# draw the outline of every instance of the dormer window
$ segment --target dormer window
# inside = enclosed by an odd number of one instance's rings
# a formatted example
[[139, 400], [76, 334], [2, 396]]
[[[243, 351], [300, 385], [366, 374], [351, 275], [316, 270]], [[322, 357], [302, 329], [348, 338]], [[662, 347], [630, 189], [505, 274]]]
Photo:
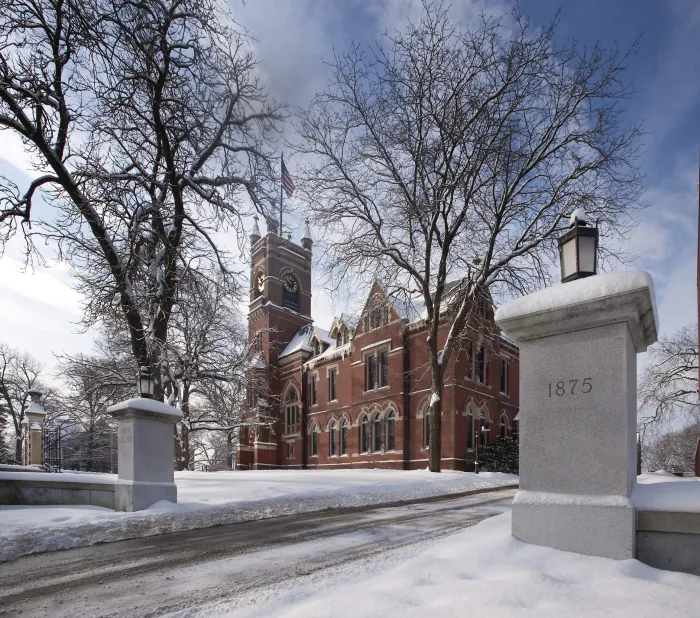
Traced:
[[339, 347], [348, 343], [349, 339], [349, 336], [347, 328], [343, 327], [338, 329], [335, 339], [336, 341], [336, 347]]

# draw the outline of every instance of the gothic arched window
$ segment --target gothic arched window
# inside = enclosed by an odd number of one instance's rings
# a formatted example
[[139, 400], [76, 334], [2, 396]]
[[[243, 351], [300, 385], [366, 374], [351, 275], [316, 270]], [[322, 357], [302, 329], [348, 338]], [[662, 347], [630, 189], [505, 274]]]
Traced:
[[347, 455], [348, 453], [349, 423], [347, 419], [343, 419], [341, 426], [340, 441], [340, 447], [341, 455]]
[[474, 416], [472, 408], [468, 406], [466, 416], [467, 414], [467, 449], [474, 449]]
[[360, 424], [360, 434], [361, 452], [369, 452], [370, 448], [370, 425], [369, 418], [365, 415], [363, 415]]
[[310, 447], [312, 457], [316, 457], [318, 454], [318, 426], [314, 423], [311, 429], [311, 437], [310, 441], [311, 441]]
[[374, 418], [373, 423], [373, 451], [378, 452], [382, 450], [382, 421], [381, 417], [379, 413], [377, 413]]
[[336, 420], [332, 420], [329, 426], [329, 455], [332, 457], [337, 455], [337, 431]]
[[387, 417], [386, 428], [386, 448], [389, 452], [395, 450], [395, 424], [396, 416], [393, 410], [388, 413]]
[[505, 414], [504, 414], [500, 416], [499, 429], [499, 433], [500, 437], [506, 437], [507, 435], [507, 418]]
[[299, 412], [299, 402], [297, 392], [295, 388], [290, 388], [287, 393], [284, 406], [285, 412], [285, 433], [290, 434], [299, 433], [299, 421], [300, 417]]

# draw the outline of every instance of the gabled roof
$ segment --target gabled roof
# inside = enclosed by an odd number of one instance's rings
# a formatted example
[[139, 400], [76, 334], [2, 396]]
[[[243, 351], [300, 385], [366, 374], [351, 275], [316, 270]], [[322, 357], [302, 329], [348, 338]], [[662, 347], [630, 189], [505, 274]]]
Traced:
[[394, 297], [395, 298], [390, 299], [393, 307], [403, 319], [411, 323], [427, 318], [424, 298], [402, 299]]
[[350, 354], [351, 347], [351, 343], [349, 342], [338, 347], [335, 343], [320, 354], [310, 359], [304, 364], [306, 368], [312, 369], [318, 361], [333, 360], [331, 359], [338, 357], [344, 357]]
[[358, 321], [357, 318], [349, 316], [342, 312], [341, 315], [334, 318], [333, 322], [329, 330], [329, 334], [334, 332], [336, 328], [339, 328], [344, 325], [344, 326], [353, 331]]
[[287, 345], [278, 358], [281, 358], [302, 350], [311, 352], [312, 350], [309, 344], [313, 329], [313, 325], [310, 324], [298, 330], [297, 332]]
[[310, 324], [302, 328], [298, 331], [280, 354], [279, 359], [301, 350], [309, 352], [314, 352], [310, 341], [315, 337], [330, 347], [335, 347], [335, 340], [329, 337], [328, 331]]
[[320, 340], [325, 343], [330, 345], [331, 344], [335, 345], [335, 340], [329, 336], [329, 331], [320, 328], [313, 325], [312, 330], [312, 334], [310, 340], [312, 339], [314, 335]]

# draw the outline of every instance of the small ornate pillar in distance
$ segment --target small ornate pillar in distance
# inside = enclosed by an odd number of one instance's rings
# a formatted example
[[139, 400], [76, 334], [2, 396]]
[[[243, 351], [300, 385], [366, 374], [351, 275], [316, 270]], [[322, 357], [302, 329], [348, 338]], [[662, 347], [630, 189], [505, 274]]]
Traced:
[[520, 489], [513, 500], [512, 535], [527, 542], [585, 554], [621, 559], [635, 557], [636, 512], [629, 499], [636, 480], [637, 355], [656, 341], [658, 328], [653, 283], [649, 273], [639, 271], [592, 276], [537, 292], [502, 306], [494, 316], [500, 328], [520, 344]]
[[182, 415], [180, 411], [164, 403], [150, 399], [140, 398], [125, 401], [110, 407], [108, 411], [118, 422], [118, 479], [115, 489], [115, 511], [137, 511], [142, 510], [161, 500], [177, 503], [177, 490], [174, 481], [174, 438], [173, 425], [181, 420]]
[[27, 466], [41, 466], [43, 463], [43, 444], [46, 413], [41, 402], [43, 391], [36, 389], [31, 389], [27, 391], [31, 401], [25, 410], [24, 418], [22, 422], [25, 439], [23, 447], [23, 464]]

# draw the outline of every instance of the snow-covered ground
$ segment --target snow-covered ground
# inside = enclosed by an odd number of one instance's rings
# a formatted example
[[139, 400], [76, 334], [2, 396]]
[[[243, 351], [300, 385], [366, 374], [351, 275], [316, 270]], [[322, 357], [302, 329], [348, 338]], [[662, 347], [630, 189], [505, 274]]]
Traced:
[[600, 618], [654, 617], [697, 618], [700, 610], [700, 577], [658, 570], [634, 560], [618, 561], [570, 553], [523, 543], [512, 537], [510, 512], [489, 519], [460, 533], [446, 537], [423, 552], [384, 572], [367, 575], [360, 570], [342, 575], [330, 587], [298, 586], [277, 593], [273, 601], [233, 611], [223, 603], [189, 609], [171, 614], [171, 618], [282, 616], [291, 618], [379, 616], [404, 618], [429, 616], [469, 618], [473, 617], [506, 618], [530, 616], [538, 618]]
[[[180, 472], [175, 475], [178, 491], [178, 504], [159, 502], [147, 510], [134, 513], [118, 513], [105, 508], [82, 506], [0, 506], [0, 561], [10, 560], [22, 555], [179, 531], [276, 516], [334, 508], [370, 505], [447, 495], [517, 483], [517, 476], [497, 473], [476, 474], [451, 471], [434, 474], [424, 471], [378, 470], [202, 472]], [[73, 474], [60, 475], [66, 480], [95, 481], [114, 481], [113, 475]], [[35, 479], [41, 473], [25, 473]], [[18, 478], [24, 473], [6, 473]]]
[[679, 477], [663, 471], [638, 476], [638, 485], [634, 488], [631, 498], [632, 504], [639, 509], [649, 510], [691, 512], [700, 513], [700, 477]]

